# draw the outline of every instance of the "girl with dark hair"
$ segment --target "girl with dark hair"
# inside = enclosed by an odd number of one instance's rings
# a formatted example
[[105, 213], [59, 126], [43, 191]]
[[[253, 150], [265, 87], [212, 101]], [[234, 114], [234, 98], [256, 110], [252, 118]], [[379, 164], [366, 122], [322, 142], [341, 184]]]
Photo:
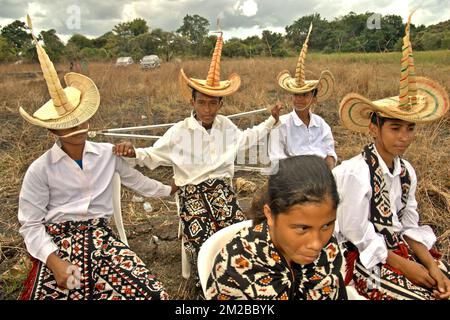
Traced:
[[334, 179], [324, 160], [316, 156], [298, 156], [280, 160], [278, 172], [270, 176], [268, 183], [254, 200], [249, 214], [253, 217], [254, 225], [239, 232], [220, 252], [216, 258], [213, 270], [208, 280], [206, 297], [210, 299], [276, 299], [285, 300], [347, 299], [340, 270], [342, 260], [338, 245], [333, 235], [334, 226], [339, 199]]

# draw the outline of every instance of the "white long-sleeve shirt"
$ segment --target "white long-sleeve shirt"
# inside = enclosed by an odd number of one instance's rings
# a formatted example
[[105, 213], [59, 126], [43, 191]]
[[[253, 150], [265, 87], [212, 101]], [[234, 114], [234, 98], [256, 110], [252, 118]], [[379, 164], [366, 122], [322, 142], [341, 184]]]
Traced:
[[326, 158], [328, 156], [332, 156], [337, 162], [337, 156], [335, 152], [333, 135], [330, 127], [323, 118], [310, 112], [310, 122], [308, 126], [302, 121], [294, 110], [293, 111], [280, 117], [281, 124], [275, 129], [271, 131], [269, 143], [269, 156], [272, 161], [283, 159], [289, 157], [300, 155], [316, 155], [322, 158]]
[[[370, 202], [372, 195], [372, 189], [370, 183], [370, 175], [369, 168], [361, 154], [350, 159], [333, 169], [341, 202], [337, 210], [337, 220], [336, 229], [341, 241], [347, 240], [353, 243], [358, 249], [362, 264], [369, 269], [380, 263], [385, 263], [388, 255], [388, 250], [383, 236], [377, 233], [374, 226], [369, 219], [370, 215]], [[383, 160], [375, 149], [375, 153], [378, 158], [389, 195], [391, 210], [393, 217], [393, 231], [398, 233], [402, 236], [406, 236], [423, 244], [430, 250], [437, 238], [429, 226], [419, 226], [419, 215], [417, 211], [417, 202], [415, 198], [415, 194], [417, 183], [417, 176], [409, 161], [403, 160], [410, 177], [411, 185], [401, 221], [397, 214], [403, 207], [401, 200], [402, 192], [400, 178], [401, 169], [399, 157], [394, 158], [394, 169], [392, 174]]]
[[113, 144], [103, 143], [96, 143], [87, 141], [83, 153], [83, 169], [61, 149], [58, 143], [31, 164], [26, 173], [23, 182], [19, 198], [18, 218], [21, 225], [20, 232], [24, 239], [27, 249], [32, 256], [45, 263], [49, 255], [58, 249], [45, 229], [45, 223], [58, 223], [66, 221], [76, 221], [110, 217], [113, 213], [112, 192], [112, 179], [115, 172], [119, 173], [122, 184], [145, 196], [152, 197], [170, 195], [171, 187], [144, 176], [138, 171], [130, 167], [122, 158], [114, 156], [112, 152]]
[[175, 124], [151, 147], [135, 149], [136, 158], [126, 160], [133, 164], [144, 165], [152, 170], [161, 165], [173, 166], [175, 185], [184, 186], [190, 184], [198, 184], [208, 179], [225, 178], [232, 178], [234, 174], [234, 164], [239, 152], [251, 147], [267, 137], [268, 133], [275, 124], [275, 120], [271, 115], [267, 120], [252, 128], [241, 130], [230, 120], [225, 116], [217, 115], [210, 130], [206, 130], [195, 118], [193, 114], [188, 118]]

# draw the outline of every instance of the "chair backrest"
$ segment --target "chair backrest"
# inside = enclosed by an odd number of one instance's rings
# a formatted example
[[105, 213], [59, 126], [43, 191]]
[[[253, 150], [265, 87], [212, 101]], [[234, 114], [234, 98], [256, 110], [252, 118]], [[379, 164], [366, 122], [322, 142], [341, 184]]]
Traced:
[[206, 240], [201, 247], [198, 256], [198, 269], [199, 277], [202, 288], [206, 297], [206, 289], [207, 281], [214, 265], [215, 259], [220, 250], [242, 229], [246, 227], [251, 227], [254, 221], [250, 220], [246, 220], [229, 226], [222, 229], [218, 231]]
[[121, 183], [120, 176], [116, 171], [113, 176], [113, 208], [114, 214], [113, 212], [116, 227], [118, 231], [120, 239], [123, 242], [128, 246], [128, 243], [123, 223], [121, 207]]
[[351, 285], [347, 285], [346, 288], [347, 296], [348, 300], [368, 300], [368, 299], [358, 293], [355, 287]]

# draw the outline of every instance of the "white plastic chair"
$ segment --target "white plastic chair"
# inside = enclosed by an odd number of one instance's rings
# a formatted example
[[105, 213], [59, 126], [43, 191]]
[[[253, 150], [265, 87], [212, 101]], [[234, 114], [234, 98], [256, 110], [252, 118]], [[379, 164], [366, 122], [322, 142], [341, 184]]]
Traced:
[[201, 247], [198, 256], [198, 270], [200, 282], [205, 296], [206, 296], [206, 289], [207, 281], [214, 265], [215, 259], [220, 250], [241, 230], [246, 227], [250, 227], [254, 224], [252, 220], [248, 220], [233, 224], [218, 231], [205, 241]]
[[351, 285], [347, 285], [346, 288], [348, 300], [369, 300], [363, 296], [359, 294], [354, 286], [350, 284]]
[[[220, 230], [207, 239], [200, 249], [198, 257], [198, 270], [200, 281], [204, 295], [206, 296], [206, 287], [209, 276], [214, 266], [215, 259], [220, 250], [233, 238], [235, 234], [245, 227], [249, 227], [252, 226], [252, 220], [248, 220], [235, 224]], [[346, 287], [348, 300], [368, 300], [358, 293], [354, 286], [350, 285]], [[344, 276], [345, 267], [343, 262], [343, 267], [341, 268], [341, 272]]]
[[113, 213], [115, 224], [119, 234], [120, 240], [129, 246], [123, 223], [121, 207], [121, 183], [120, 176], [116, 171], [113, 176], [113, 183], [112, 181], [113, 187]]
[[[121, 209], [121, 186], [120, 175], [116, 172], [113, 176], [113, 204], [114, 218], [115, 224], [119, 234], [120, 240], [129, 246], [127, 239], [126, 233], [124, 228]], [[186, 251], [184, 249], [184, 240], [182, 236], [182, 224], [181, 219], [179, 221], [178, 238], [181, 239], [181, 246], [182, 278], [189, 279], [191, 272], [191, 266], [188, 259]], [[178, 198], [176, 195], [176, 202], [178, 208]]]
[[179, 223], [178, 238], [181, 239], [181, 252], [182, 272], [182, 277], [185, 279], [189, 279], [191, 274], [191, 265], [189, 261], [187, 253], [185, 249], [184, 244], [185, 241], [182, 235], [182, 223], [180, 218]]
[[[185, 279], [189, 279], [191, 274], [191, 267], [186, 251], [184, 247], [184, 239], [182, 235], [182, 221], [180, 217], [179, 221], [177, 238], [181, 240], [181, 251], [182, 277]], [[176, 193], [175, 196], [175, 200], [177, 208], [178, 215], [180, 214], [180, 210], [178, 193]]]

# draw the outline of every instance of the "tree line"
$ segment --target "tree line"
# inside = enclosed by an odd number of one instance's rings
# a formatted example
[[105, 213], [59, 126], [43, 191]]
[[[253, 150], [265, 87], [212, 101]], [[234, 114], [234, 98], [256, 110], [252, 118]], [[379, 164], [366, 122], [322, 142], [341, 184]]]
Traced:
[[[340, 52], [387, 52], [400, 50], [405, 25], [399, 15], [379, 15], [369, 12], [358, 14], [352, 12], [331, 21], [326, 20], [317, 13], [301, 17], [285, 28], [285, 34], [264, 30], [261, 36], [251, 36], [244, 39], [234, 38], [225, 41], [222, 54], [227, 57], [244, 57], [249, 58], [261, 56], [282, 57], [297, 55], [306, 36], [310, 23], [314, 23], [314, 29], [310, 37], [309, 46], [310, 51], [329, 53]], [[187, 14], [183, 19], [182, 25], [173, 33], [157, 28], [151, 30], [146, 20], [138, 18], [128, 22], [122, 22], [114, 26], [112, 30], [94, 39], [90, 39], [76, 32], [65, 45], [58, 36], [55, 29], [45, 30], [38, 35], [51, 59], [55, 61], [65, 61], [82, 60], [93, 61], [113, 59], [122, 56], [132, 56], [136, 61], [145, 55], [156, 54], [168, 61], [175, 57], [191, 58], [211, 56], [216, 40], [216, 35], [208, 35], [211, 27], [207, 19], [196, 14], [192, 15]], [[25, 23], [17, 20], [0, 28], [0, 62], [8, 62], [20, 60], [33, 61], [38, 59]], [[426, 27], [411, 25], [411, 34], [414, 50], [427, 50], [450, 49], [450, 20]]]

